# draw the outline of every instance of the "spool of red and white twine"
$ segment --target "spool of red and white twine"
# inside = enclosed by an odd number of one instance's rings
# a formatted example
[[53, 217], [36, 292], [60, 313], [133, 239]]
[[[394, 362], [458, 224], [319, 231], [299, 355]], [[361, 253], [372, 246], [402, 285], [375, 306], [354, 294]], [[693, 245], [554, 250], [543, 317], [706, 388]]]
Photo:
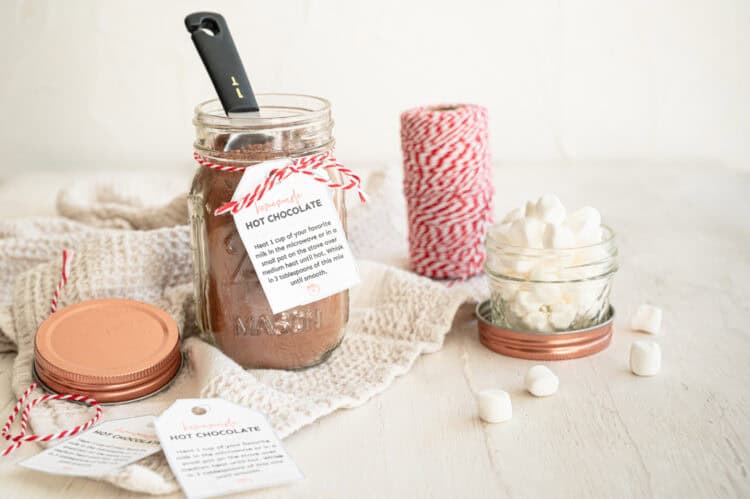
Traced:
[[415, 108], [401, 113], [401, 137], [404, 171], [404, 191], [407, 202], [409, 233], [409, 253], [412, 269], [419, 274], [435, 278], [467, 278], [480, 273], [485, 257], [483, 243], [487, 229], [492, 221], [492, 189], [487, 108], [475, 105], [458, 104]]
[[[101, 418], [102, 409], [98, 401], [88, 396], [77, 394], [45, 394], [26, 403], [34, 390], [38, 387], [38, 383], [33, 382], [24, 392], [15, 405], [5, 424], [0, 430], [0, 434], [5, 440], [13, 442], [7, 448], [0, 453], [2, 457], [7, 456], [21, 446], [23, 442], [39, 441], [44, 442], [69, 437], [85, 431], [92, 426]], [[26, 434], [30, 413], [37, 404], [53, 400], [66, 400], [86, 404], [96, 409], [93, 417], [84, 423], [69, 429], [45, 435]], [[51, 300], [50, 313], [56, 312], [60, 294], [68, 280], [73, 253], [63, 250], [62, 259], [63, 259], [60, 279]], [[10, 434], [10, 429], [19, 413], [22, 413], [19, 421], [20, 431], [14, 435]]]

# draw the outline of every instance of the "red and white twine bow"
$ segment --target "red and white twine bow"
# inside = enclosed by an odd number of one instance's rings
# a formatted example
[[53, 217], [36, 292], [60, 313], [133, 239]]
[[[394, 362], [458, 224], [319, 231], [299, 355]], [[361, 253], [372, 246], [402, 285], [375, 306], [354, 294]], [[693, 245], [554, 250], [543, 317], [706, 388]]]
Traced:
[[480, 272], [485, 258], [483, 243], [487, 229], [492, 220], [492, 204], [491, 161], [488, 136], [488, 113], [485, 107], [471, 105], [449, 105], [433, 107], [420, 107], [401, 114], [401, 136], [404, 171], [404, 191], [407, 202], [409, 229], [409, 251], [412, 268], [420, 274], [436, 278], [467, 278]]
[[[15, 405], [5, 424], [0, 430], [0, 434], [5, 440], [13, 442], [0, 455], [5, 457], [21, 446], [23, 442], [30, 442], [35, 441], [44, 442], [69, 437], [85, 431], [92, 426], [101, 418], [102, 409], [98, 401], [88, 396], [77, 394], [45, 394], [26, 403], [33, 391], [38, 387], [38, 383], [34, 381], [24, 392]], [[65, 400], [83, 403], [95, 408], [96, 412], [92, 418], [80, 425], [54, 433], [43, 435], [26, 434], [30, 413], [36, 405], [51, 400]], [[60, 293], [68, 280], [73, 253], [64, 250], [62, 255], [63, 261], [60, 279], [53, 296], [49, 313], [54, 313], [57, 309]], [[19, 423], [20, 430], [18, 434], [12, 435], [9, 430], [20, 412], [21, 416]]]
[[[355, 190], [363, 203], [367, 198], [362, 190], [360, 177], [351, 170], [337, 161], [331, 152], [327, 152], [290, 159], [288, 164], [278, 169], [273, 170], [268, 174], [263, 182], [258, 184], [249, 192], [239, 199], [226, 202], [214, 211], [214, 215], [222, 215], [228, 213], [235, 214], [257, 202], [276, 185], [294, 174], [301, 174], [306, 175], [332, 189], [349, 190]], [[215, 170], [225, 172], [237, 172], [253, 166], [230, 166], [212, 163], [196, 152], [193, 157], [200, 165]], [[321, 171], [336, 172], [333, 178], [329, 175], [320, 175]], [[341, 180], [336, 180], [337, 176]]]

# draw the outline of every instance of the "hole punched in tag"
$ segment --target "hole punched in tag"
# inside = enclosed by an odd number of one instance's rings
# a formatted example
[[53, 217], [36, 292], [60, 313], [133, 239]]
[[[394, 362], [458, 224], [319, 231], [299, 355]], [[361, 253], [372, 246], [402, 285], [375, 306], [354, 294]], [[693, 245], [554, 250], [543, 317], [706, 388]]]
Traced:
[[191, 411], [193, 414], [198, 415], [203, 415], [207, 414], [208, 410], [204, 407], [198, 406], [194, 406]]

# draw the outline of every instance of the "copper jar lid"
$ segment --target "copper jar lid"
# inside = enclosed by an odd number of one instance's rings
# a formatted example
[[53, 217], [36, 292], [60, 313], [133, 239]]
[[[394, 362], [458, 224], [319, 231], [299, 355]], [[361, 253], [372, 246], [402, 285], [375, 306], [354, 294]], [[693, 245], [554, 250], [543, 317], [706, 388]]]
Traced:
[[155, 306], [128, 299], [98, 299], [67, 306], [48, 317], [40, 326], [35, 336], [35, 374], [39, 381], [52, 391], [60, 393], [76, 393], [91, 396], [101, 402], [122, 402], [134, 400], [154, 393], [167, 385], [175, 376], [182, 363], [177, 323], [169, 314]]
[[614, 315], [614, 309], [610, 306], [604, 322], [590, 328], [552, 333], [543, 333], [519, 331], [505, 329], [492, 324], [490, 317], [491, 306], [489, 300], [477, 304], [476, 310], [480, 342], [486, 347], [498, 353], [508, 356], [532, 360], [562, 360], [583, 357], [599, 352], [607, 347], [611, 340]]

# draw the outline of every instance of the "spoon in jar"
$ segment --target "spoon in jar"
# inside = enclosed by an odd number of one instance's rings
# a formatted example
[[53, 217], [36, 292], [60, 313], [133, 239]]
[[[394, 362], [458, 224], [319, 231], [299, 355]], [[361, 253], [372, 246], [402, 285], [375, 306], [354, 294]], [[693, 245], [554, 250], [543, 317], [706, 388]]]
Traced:
[[[260, 117], [260, 110], [250, 83], [225, 19], [219, 13], [205, 12], [197, 12], [185, 16], [185, 25], [210, 77], [226, 115], [231, 119], [248, 119]], [[267, 138], [256, 133], [244, 134], [232, 133], [224, 146], [224, 151], [242, 149], [247, 146], [267, 142]]]

